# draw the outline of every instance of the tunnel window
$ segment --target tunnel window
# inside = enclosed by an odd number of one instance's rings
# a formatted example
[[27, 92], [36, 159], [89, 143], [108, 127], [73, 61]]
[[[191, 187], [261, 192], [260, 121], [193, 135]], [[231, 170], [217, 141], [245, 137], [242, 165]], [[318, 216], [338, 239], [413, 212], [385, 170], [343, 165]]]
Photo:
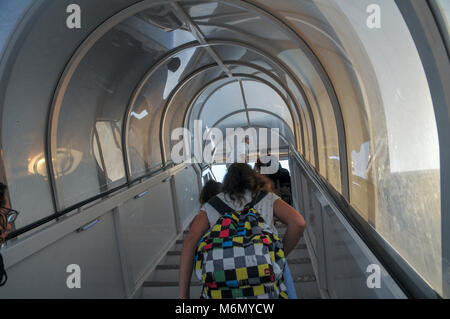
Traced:
[[[130, 95], [134, 88], [134, 81], [143, 75], [143, 70], [137, 67], [153, 63], [153, 58], [149, 52], [142, 48], [137, 40], [127, 33], [121, 31], [121, 26], [104, 35], [91, 49], [79, 64], [70, 81], [60, 105], [56, 105], [55, 115], [52, 126], [54, 139], [52, 149], [54, 160], [54, 171], [56, 186], [56, 193], [59, 205], [64, 208], [75, 204], [125, 182], [124, 165], [121, 141], [123, 115], [127, 107]], [[134, 55], [134, 59], [126, 58]], [[109, 54], [105, 55], [106, 50]]]
[[[438, 293], [442, 293], [441, 226], [439, 145], [434, 110], [426, 76], [418, 53], [411, 35], [394, 1], [375, 1], [382, 11], [382, 27], [375, 30], [367, 27], [366, 20], [357, 17], [367, 16], [366, 9], [373, 1], [366, 0], [353, 2], [331, 1], [329, 6], [318, 6], [332, 27], [338, 41], [346, 51], [345, 58], [351, 61], [351, 70], [326, 64], [340, 99], [348, 101], [342, 107], [346, 131], [350, 182], [350, 201], [359, 213]], [[362, 93], [349, 93], [351, 86], [344, 83], [353, 83], [354, 88]], [[349, 76], [349, 81], [342, 81]]]
[[[226, 45], [214, 44], [214, 48], [223, 60], [229, 61], [237, 58], [239, 62], [248, 64], [245, 66], [236, 66], [236, 71], [244, 70], [268, 82], [279, 90], [288, 101], [295, 114], [293, 114], [298, 121], [302, 123], [299, 130], [301, 142], [297, 150], [306, 156], [313, 153], [312, 148], [314, 144], [310, 141], [312, 139], [310, 121], [310, 117], [305, 109], [306, 105], [304, 97], [299, 90], [299, 85], [295, 84], [291, 77], [280, 65], [277, 57], [270, 54], [270, 52], [264, 52], [261, 48], [267, 49], [265, 46], [261, 46], [257, 49], [250, 47], [241, 47], [236, 44], [228, 44]], [[307, 154], [305, 154], [304, 148], [308, 147], [311, 144], [311, 153], [307, 148]], [[256, 67], [262, 68], [264, 72], [254, 68]], [[292, 99], [296, 100], [297, 104], [292, 103]], [[289, 96], [287, 90], [291, 91]], [[274, 81], [273, 76], [278, 80]], [[308, 156], [306, 160], [311, 160]]]
[[[52, 152], [57, 202], [60, 209], [70, 206], [126, 182], [122, 140], [122, 130], [124, 114], [127, 109], [130, 98], [137, 85], [152, 65], [169, 50], [194, 39], [190, 33], [177, 27], [169, 33], [155, 25], [175, 26], [177, 21], [159, 21], [157, 8], [153, 8], [125, 20], [106, 33], [90, 49], [78, 65], [69, 82], [61, 103], [55, 106], [52, 122]], [[128, 135], [133, 140], [128, 151], [130, 166], [138, 170], [150, 160], [158, 166], [159, 143], [158, 134], [151, 134], [152, 145], [158, 145], [155, 151], [144, 153], [148, 141], [141, 138], [134, 126]], [[138, 121], [150, 117], [154, 122], [158, 122], [149, 109], [132, 109], [129, 116]], [[176, 61], [172, 60], [167, 69], [178, 69]]]
[[314, 153], [313, 149], [314, 145], [312, 135], [312, 128], [311, 123], [312, 119], [304, 98], [300, 92], [292, 79], [286, 79], [287, 86], [293, 93], [294, 97], [300, 104], [300, 119], [301, 125], [302, 131], [301, 129], [302, 139], [304, 145], [302, 145], [303, 149], [302, 153], [306, 161], [312, 164], [314, 161], [313, 155]]
[[[262, 83], [255, 81], [244, 81], [242, 82], [245, 94], [246, 101], [248, 109], [260, 109], [271, 113], [280, 117], [285, 123], [283, 126], [286, 126], [290, 129], [291, 133], [294, 132], [294, 128], [293, 119], [289, 110], [285, 102], [280, 95], [276, 93], [273, 89], [266, 85]], [[263, 114], [259, 114], [260, 120], [262, 120]], [[256, 113], [254, 117], [258, 116]]]
[[216, 164], [211, 166], [211, 169], [215, 177], [218, 182], [223, 182], [225, 176], [227, 172], [227, 168], [225, 164]]
[[203, 122], [205, 126], [211, 127], [219, 120], [230, 113], [244, 109], [244, 103], [242, 97], [240, 86], [238, 80], [222, 88], [209, 97], [207, 103], [203, 106], [202, 111], [199, 115]]
[[253, 111], [248, 112], [251, 125], [258, 127], [264, 127], [278, 129], [279, 134], [285, 137], [290, 144], [295, 146], [295, 137], [293, 133], [289, 128], [288, 124], [279, 118], [263, 112]]
[[[214, 37], [218, 36], [235, 39], [244, 43], [248, 43], [257, 48], [264, 48], [269, 55], [280, 60], [289, 67], [302, 86], [310, 105], [308, 109], [310, 119], [313, 120], [311, 131], [311, 143], [309, 143], [309, 159], [312, 164], [317, 167], [322, 175], [339, 191], [341, 190], [340, 156], [339, 152], [338, 135], [335, 116], [328, 92], [325, 87], [316, 66], [312, 64], [309, 58], [301, 49], [292, 47], [289, 37], [262, 17], [241, 9], [236, 5], [217, 4], [215, 12], [219, 10], [224, 14], [216, 16], [212, 13], [209, 17], [204, 15], [196, 17], [194, 13], [193, 18], [206, 36]], [[202, 12], [209, 5], [203, 4], [186, 6], [191, 13]], [[247, 59], [245, 50], [240, 59]], [[264, 29], [264, 33], [259, 32]], [[267, 46], [268, 41], [271, 45]]]
[[[204, 129], [213, 127], [216, 123], [221, 129], [246, 126], [250, 124], [261, 125], [271, 128], [279, 128], [284, 135], [289, 136], [291, 141], [295, 144], [295, 140], [293, 130], [294, 128], [292, 116], [282, 98], [273, 90], [267, 85], [254, 81], [242, 80], [242, 91], [239, 83], [237, 80], [222, 87], [206, 98], [202, 99], [203, 103], [194, 105], [201, 108], [197, 116], [202, 120]], [[247, 111], [249, 116], [247, 118]]]
[[[290, 112], [281, 96], [268, 85], [241, 77], [242, 87], [237, 78], [218, 81], [202, 92], [193, 104], [188, 121], [192, 135], [195, 135], [194, 119], [201, 119], [203, 126], [202, 128], [205, 133], [210, 132], [214, 126], [220, 130], [223, 138], [226, 134], [226, 128], [264, 127], [268, 132], [272, 128], [277, 128], [279, 133], [294, 145], [295, 139], [293, 120]], [[211, 143], [216, 144], [215, 139], [217, 138], [214, 134], [211, 138], [209, 135], [204, 145], [205, 146]], [[221, 152], [216, 154], [218, 158], [223, 156]], [[271, 139], [269, 135], [266, 139]], [[246, 83], [250, 83], [249, 87]]]
[[449, 30], [450, 28], [450, 4], [448, 1], [442, 0], [438, 0], [436, 1], [439, 7], [441, 13], [443, 17], [446, 29]]
[[157, 104], [162, 98], [162, 93], [164, 82], [155, 82], [158, 81], [165, 81], [165, 72], [159, 71], [153, 75], [154, 84], [152, 91], [138, 97], [129, 115], [128, 120], [126, 139], [127, 143], [126, 148], [130, 173], [131, 178], [135, 178], [152, 170], [160, 168], [162, 165], [159, 136], [158, 137], [162, 108]]
[[93, 151], [98, 164], [104, 173], [106, 178], [112, 182], [115, 182], [124, 178], [125, 178], [125, 169], [124, 171], [121, 137], [119, 123], [108, 121], [99, 121], [95, 123], [93, 139]]
[[[300, 136], [298, 151], [305, 156], [308, 161], [315, 160], [309, 157], [310, 154], [314, 154], [313, 147], [310, 121], [311, 121], [304, 98], [306, 97], [300, 92], [299, 87], [301, 87], [292, 80], [292, 75], [287, 73], [278, 60], [278, 57], [266, 51], [267, 47], [262, 44], [256, 47], [250, 46], [243, 47], [233, 43], [221, 44], [219, 39], [215, 44], [213, 40], [213, 48], [224, 61], [237, 60], [245, 65], [239, 65], [233, 66], [233, 72], [246, 73], [256, 76], [266, 81], [278, 89], [291, 105], [291, 109], [295, 110], [294, 115], [296, 121], [301, 122], [301, 127], [299, 128]], [[292, 99], [298, 103], [293, 103]], [[273, 77], [277, 78], [276, 82]]]
[[[188, 107], [197, 93], [194, 92], [199, 92], [213, 79], [219, 78], [224, 76], [223, 69], [212, 61], [209, 61], [205, 64], [201, 64], [204, 62], [197, 62], [200, 71], [189, 74], [181, 81], [178, 87], [175, 91], [169, 102], [167, 100], [165, 121], [163, 125], [163, 134], [166, 159], [167, 161], [173, 160], [171, 157], [171, 152], [179, 140], [171, 135], [179, 128], [186, 127], [185, 117]], [[201, 141], [203, 137], [199, 136], [199, 141]], [[194, 148], [194, 142], [190, 145]], [[193, 156], [194, 152], [189, 155]], [[202, 162], [200, 158], [198, 162]], [[192, 139], [195, 137], [192, 134]]]
[[[280, 58], [291, 67], [292, 71], [296, 74], [305, 87], [304, 91], [310, 106], [310, 115], [313, 119], [314, 128], [311, 126], [311, 134], [315, 134], [315, 139], [311, 135], [310, 152], [310, 162], [317, 166], [322, 176], [326, 178], [337, 191], [341, 193], [340, 157], [338, 135], [335, 113], [331, 103], [329, 94], [317, 70], [304, 53], [298, 49], [286, 49], [280, 54]], [[313, 148], [315, 144], [317, 148], [318, 163], [315, 163], [314, 158], [315, 151]]]
[[[137, 94], [136, 99], [130, 109], [127, 120], [127, 130], [126, 134], [127, 148], [127, 153], [129, 161], [130, 177], [136, 178], [159, 168], [163, 165], [161, 156], [160, 135], [160, 126], [165, 104], [170, 97], [172, 91], [186, 74], [194, 69], [193, 60], [198, 61], [198, 57], [204, 57], [200, 49], [194, 48], [189, 48], [179, 53], [172, 55], [164, 60], [162, 64], [150, 70], [142, 86]], [[203, 63], [210, 63], [209, 59]]]
[[215, 85], [209, 85], [204, 88], [203, 87], [203, 91], [199, 92], [199, 96], [195, 99], [189, 107], [190, 107], [187, 114], [188, 128], [191, 130], [194, 126], [194, 121], [200, 118], [200, 114], [203, 112], [204, 106], [213, 95], [214, 97], [214, 93], [221, 89], [223, 87], [225, 87], [236, 82], [236, 79], [231, 78], [227, 78], [219, 79], [213, 83]]
[[442, 32], [441, 33], [443, 37], [446, 44], [448, 50], [450, 50], [450, 2], [447, 0], [436, 0], [430, 4], [433, 9], [434, 14], [437, 16], [436, 18]]

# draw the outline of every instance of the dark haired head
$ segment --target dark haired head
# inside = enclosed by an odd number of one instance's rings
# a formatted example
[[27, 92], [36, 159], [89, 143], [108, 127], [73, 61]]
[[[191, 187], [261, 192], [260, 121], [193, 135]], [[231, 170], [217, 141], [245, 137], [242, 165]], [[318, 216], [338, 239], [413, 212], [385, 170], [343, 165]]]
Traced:
[[223, 189], [226, 194], [233, 200], [237, 200], [244, 201], [245, 190], [251, 190], [253, 197], [257, 192], [264, 191], [271, 191], [269, 182], [267, 178], [253, 170], [248, 164], [242, 163], [233, 163], [228, 169], [228, 171], [224, 179], [224, 184]]
[[222, 192], [223, 187], [222, 183], [214, 181], [215, 180], [209, 180], [204, 186], [200, 194], [199, 200], [200, 204], [203, 204], [207, 202], [214, 196]]

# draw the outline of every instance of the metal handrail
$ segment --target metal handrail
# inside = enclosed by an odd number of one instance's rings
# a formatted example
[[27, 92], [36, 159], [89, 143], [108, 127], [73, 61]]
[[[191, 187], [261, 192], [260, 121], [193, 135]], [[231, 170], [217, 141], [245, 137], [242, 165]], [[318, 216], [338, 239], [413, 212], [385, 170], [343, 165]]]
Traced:
[[61, 217], [69, 213], [77, 210], [86, 205], [103, 198], [122, 189], [129, 187], [133, 185], [137, 182], [142, 183], [142, 180], [152, 177], [160, 173], [169, 167], [166, 166], [129, 181], [123, 184], [94, 196], [80, 202], [74, 205], [68, 207], [62, 210], [49, 215], [34, 222], [11, 232], [10, 232], [6, 238], [6, 241], [10, 240], [41, 226], [56, 219]]

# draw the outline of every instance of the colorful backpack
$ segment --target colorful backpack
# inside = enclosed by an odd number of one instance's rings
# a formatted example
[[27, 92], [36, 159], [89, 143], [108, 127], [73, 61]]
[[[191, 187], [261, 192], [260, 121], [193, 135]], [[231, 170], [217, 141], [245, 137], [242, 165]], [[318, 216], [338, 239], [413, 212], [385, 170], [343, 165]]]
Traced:
[[259, 193], [242, 211], [234, 211], [217, 196], [213, 197], [208, 203], [222, 215], [211, 229], [202, 237], [197, 246], [195, 258], [195, 271], [197, 276], [203, 283], [202, 297], [206, 299], [239, 298], [288, 298], [286, 286], [283, 281], [283, 273], [286, 262], [282, 243], [278, 237], [271, 232], [269, 227], [254, 207], [267, 193]]

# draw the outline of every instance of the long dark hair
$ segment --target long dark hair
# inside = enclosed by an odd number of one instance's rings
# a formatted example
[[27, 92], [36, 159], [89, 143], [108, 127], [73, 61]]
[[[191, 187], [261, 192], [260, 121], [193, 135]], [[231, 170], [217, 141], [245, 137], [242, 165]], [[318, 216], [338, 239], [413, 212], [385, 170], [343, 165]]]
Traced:
[[223, 187], [222, 183], [214, 181], [215, 180], [209, 180], [204, 186], [201, 191], [199, 198], [200, 205], [201, 204], [203, 204], [207, 202], [214, 196], [222, 192]]
[[232, 200], [236, 200], [243, 201], [246, 190], [251, 190], [253, 197], [259, 192], [263, 191], [270, 192], [271, 188], [269, 180], [264, 176], [258, 173], [251, 168], [248, 164], [242, 163], [233, 163], [228, 169], [227, 173], [224, 179], [223, 187], [224, 193], [228, 195]]

